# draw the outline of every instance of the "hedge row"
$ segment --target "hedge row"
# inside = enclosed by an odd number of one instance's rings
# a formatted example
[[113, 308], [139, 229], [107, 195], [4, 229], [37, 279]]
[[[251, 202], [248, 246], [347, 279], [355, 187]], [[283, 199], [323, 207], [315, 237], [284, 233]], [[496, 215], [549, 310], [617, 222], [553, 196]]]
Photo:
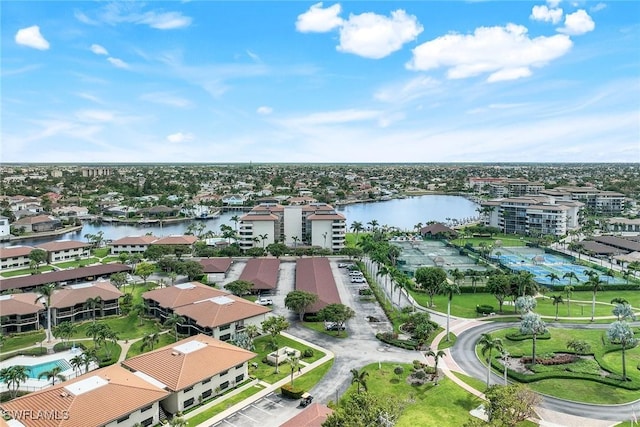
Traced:
[[283, 396], [292, 399], [300, 399], [301, 397], [304, 393], [304, 389], [298, 388], [289, 384], [284, 384], [281, 388], [281, 392]]
[[[506, 335], [506, 338], [510, 340], [511, 341], [522, 341], [531, 339], [534, 337], [530, 334], [521, 334], [518, 332], [514, 333], [510, 333]], [[548, 331], [543, 334], [537, 336], [538, 341], [539, 340], [548, 340], [552, 337]]]
[[379, 333], [375, 335], [379, 340], [388, 344], [401, 348], [409, 350], [416, 350], [419, 344], [416, 340], [402, 340], [390, 338], [386, 337], [384, 333]]

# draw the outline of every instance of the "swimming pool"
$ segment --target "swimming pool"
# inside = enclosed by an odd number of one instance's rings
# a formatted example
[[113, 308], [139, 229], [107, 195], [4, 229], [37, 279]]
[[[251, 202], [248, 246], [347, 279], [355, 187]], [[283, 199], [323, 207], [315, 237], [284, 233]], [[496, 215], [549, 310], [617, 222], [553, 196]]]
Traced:
[[59, 367], [61, 373], [72, 368], [68, 361], [64, 359], [60, 359], [33, 365], [21, 365], [25, 367], [28, 378], [35, 379], [42, 379], [46, 380], [46, 378], [39, 376], [44, 373], [51, 370], [56, 367]]

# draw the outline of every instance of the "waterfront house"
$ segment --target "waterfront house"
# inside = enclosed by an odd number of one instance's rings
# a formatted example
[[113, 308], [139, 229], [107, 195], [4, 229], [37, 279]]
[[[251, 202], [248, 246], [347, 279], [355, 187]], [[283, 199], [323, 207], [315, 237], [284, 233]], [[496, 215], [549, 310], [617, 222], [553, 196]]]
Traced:
[[135, 374], [148, 379], [170, 393], [159, 403], [165, 413], [175, 414], [190, 408], [202, 401], [211, 398], [232, 388], [248, 379], [248, 361], [255, 357], [254, 353], [202, 334], [198, 334], [175, 343], [125, 360], [122, 364]]
[[62, 228], [61, 220], [49, 215], [37, 215], [35, 216], [30, 216], [21, 218], [12, 224], [15, 229], [19, 229], [24, 228], [25, 232], [44, 232], [53, 231]]

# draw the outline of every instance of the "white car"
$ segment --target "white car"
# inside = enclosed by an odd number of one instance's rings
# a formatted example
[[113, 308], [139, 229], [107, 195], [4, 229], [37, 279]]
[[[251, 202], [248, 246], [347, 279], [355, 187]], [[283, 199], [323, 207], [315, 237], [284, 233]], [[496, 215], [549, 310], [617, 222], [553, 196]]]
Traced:
[[266, 298], [262, 297], [257, 300], [256, 301], [257, 304], [262, 306], [273, 305], [273, 300], [270, 298]]
[[366, 283], [366, 279], [365, 281], [364, 277], [360, 276], [358, 278], [358, 276], [356, 277], [352, 277], [351, 279], [351, 283]]

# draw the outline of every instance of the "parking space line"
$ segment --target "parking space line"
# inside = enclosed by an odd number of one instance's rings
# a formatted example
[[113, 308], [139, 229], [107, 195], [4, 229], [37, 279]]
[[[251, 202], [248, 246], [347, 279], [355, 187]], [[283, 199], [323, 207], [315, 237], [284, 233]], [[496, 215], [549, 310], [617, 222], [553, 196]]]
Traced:
[[250, 406], [261, 411], [267, 414], [271, 414], [271, 412], [263, 409], [259, 407], [254, 404], [253, 404]]
[[273, 401], [273, 400], [267, 398], [266, 400], [268, 400], [272, 403], [279, 406], [283, 407], [286, 406], [282, 404], [277, 401]]
[[250, 417], [242, 412], [243, 411], [236, 412], [238, 413], [238, 414], [243, 416], [249, 419], [255, 423], [258, 423], [258, 420], [255, 419]]

